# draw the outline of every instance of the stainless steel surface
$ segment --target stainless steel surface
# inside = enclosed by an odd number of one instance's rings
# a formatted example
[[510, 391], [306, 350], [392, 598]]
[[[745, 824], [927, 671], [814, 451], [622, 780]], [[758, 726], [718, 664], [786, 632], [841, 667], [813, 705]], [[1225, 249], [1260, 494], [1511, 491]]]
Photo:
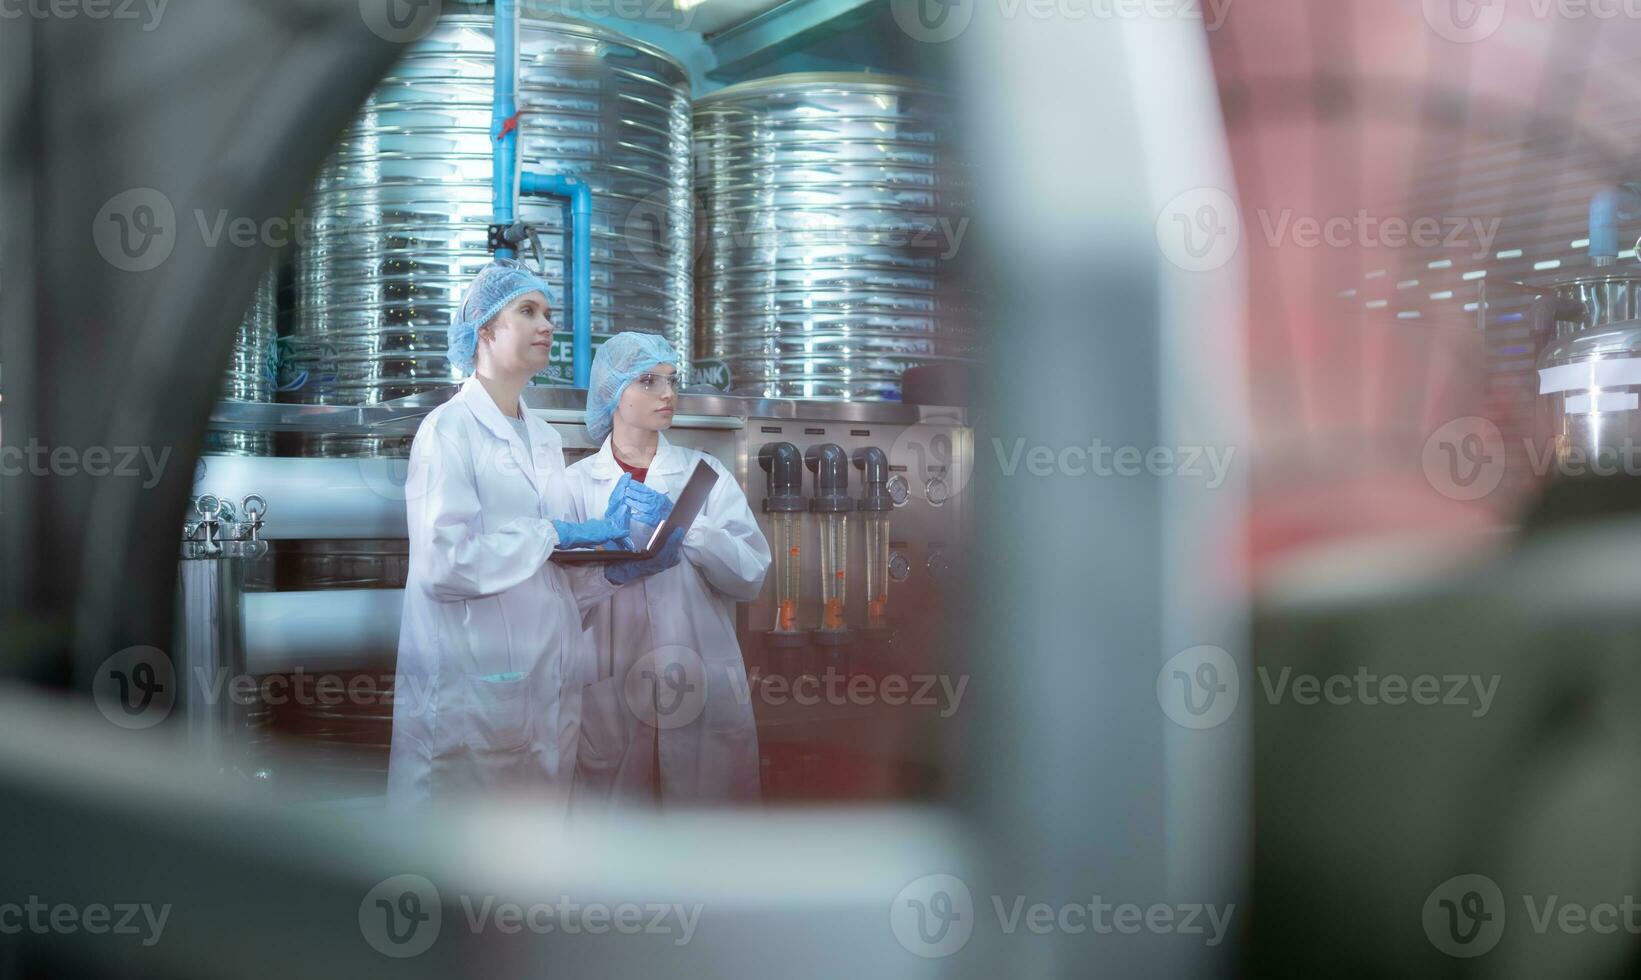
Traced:
[[[406, 535], [405, 487], [409, 465], [404, 459], [376, 458], [357, 459], [212, 456], [203, 458], [195, 468], [196, 492], [210, 490], [235, 499], [252, 492], [262, 494], [280, 517], [261, 532], [265, 540], [314, 539], [403, 539]], [[290, 560], [285, 548], [281, 549], [281, 562]]]
[[231, 695], [234, 680], [246, 676], [245, 633], [242, 611], [244, 566], [241, 560], [230, 558], [181, 560], [177, 570], [177, 639], [173, 661], [177, 708], [182, 714], [190, 743], [217, 768], [232, 768], [243, 761], [252, 717], [248, 704]]
[[[414, 435], [422, 417], [455, 394], [457, 386], [447, 386], [369, 406], [216, 403], [210, 417], [211, 428], [234, 428], [336, 435]], [[678, 396], [678, 415], [673, 427], [736, 427], [751, 418], [778, 420], [813, 419], [827, 421], [909, 425], [927, 423], [967, 425], [968, 414], [964, 408], [881, 402], [849, 402], [691, 394]], [[526, 406], [562, 426], [577, 426], [585, 403], [586, 390], [551, 386], [526, 387], [522, 396]]]
[[408, 539], [378, 540], [306, 540], [285, 541], [278, 550], [279, 580], [282, 589], [336, 590], [381, 589], [402, 589], [408, 577]]
[[[1568, 413], [1566, 400], [1573, 396], [1595, 397], [1617, 394], [1641, 395], [1641, 385], [1607, 386], [1541, 394], [1550, 428], [1550, 436], [1561, 473], [1581, 473], [1601, 459], [1600, 467], [1624, 465], [1623, 473], [1636, 474], [1636, 452], [1641, 449], [1641, 410], [1603, 411]], [[1537, 360], [1539, 369], [1641, 357], [1641, 320], [1628, 320], [1565, 335], [1546, 348]]]
[[[311, 231], [298, 254], [295, 355], [310, 377], [293, 400], [337, 404], [373, 403], [450, 384], [453, 375], [445, 357], [446, 327], [468, 279], [490, 259], [485, 232], [491, 217], [492, 18], [485, 13], [445, 16], [425, 38], [413, 44], [377, 87], [325, 165], [308, 204]], [[579, 175], [593, 187], [591, 326], [595, 333], [637, 330], [665, 334], [687, 359], [690, 352], [689, 90], [686, 71], [666, 55], [607, 29], [525, 10], [520, 31], [521, 166], [529, 171]], [[545, 199], [521, 198], [519, 216], [542, 228], [547, 278], [560, 289], [553, 299], [568, 350], [559, 206]], [[375, 445], [351, 436], [315, 439], [314, 454], [370, 454]]]
[[[222, 393], [224, 399], [261, 403], [272, 402], [274, 397], [274, 351], [277, 333], [276, 314], [277, 269], [270, 268], [259, 283], [248, 310], [236, 332], [229, 367], [224, 378]], [[209, 432], [205, 451], [209, 453], [247, 455], [269, 455], [272, 450], [272, 438], [266, 433], [227, 430]]]
[[1627, 265], [1624, 270], [1590, 273], [1546, 281], [1540, 288], [1546, 288], [1558, 299], [1578, 304], [1582, 309], [1580, 317], [1574, 319], [1556, 320], [1555, 337], [1568, 337], [1581, 331], [1597, 328], [1607, 324], [1641, 318], [1641, 269]]
[[965, 182], [954, 158], [956, 132], [950, 102], [943, 94], [917, 83], [887, 75], [808, 73], [757, 80], [713, 92], [695, 105], [696, 275], [696, 358], [725, 363], [731, 393], [767, 397], [899, 399], [901, 373], [910, 366], [974, 356], [970, 315], [951, 270], [967, 224]]

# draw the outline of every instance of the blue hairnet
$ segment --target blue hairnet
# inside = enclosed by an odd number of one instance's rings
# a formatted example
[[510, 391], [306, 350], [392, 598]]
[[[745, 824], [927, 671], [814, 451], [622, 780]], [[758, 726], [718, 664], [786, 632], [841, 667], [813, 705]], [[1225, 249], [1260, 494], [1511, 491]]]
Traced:
[[552, 295], [548, 283], [523, 263], [510, 259], [497, 259], [481, 269], [470, 282], [449, 327], [447, 355], [453, 366], [465, 374], [473, 372], [477, 341], [477, 331], [497, 316], [510, 302], [531, 291], [540, 291], [550, 300]]
[[591, 367], [585, 419], [592, 440], [600, 443], [612, 432], [614, 412], [626, 387], [642, 373], [662, 364], [679, 365], [679, 357], [671, 345], [660, 335], [636, 332], [624, 332], [614, 336], [598, 349]]

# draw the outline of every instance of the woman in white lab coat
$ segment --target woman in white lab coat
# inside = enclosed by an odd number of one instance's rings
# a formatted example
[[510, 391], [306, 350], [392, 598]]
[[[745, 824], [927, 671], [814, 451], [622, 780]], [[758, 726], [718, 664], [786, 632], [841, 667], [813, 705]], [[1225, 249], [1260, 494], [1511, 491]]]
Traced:
[[594, 607], [588, 615], [591, 644], [581, 703], [582, 727], [574, 791], [575, 808], [597, 808], [613, 800], [649, 805], [756, 800], [759, 794], [759, 760], [756, 730], [744, 663], [735, 632], [735, 603], [757, 598], [772, 559], [769, 547], [734, 475], [711, 455], [670, 443], [662, 433], [671, 425], [678, 381], [678, 356], [662, 337], [624, 332], [602, 345], [593, 363], [586, 415], [589, 433], [602, 449], [568, 468], [575, 515], [600, 515], [624, 499], [635, 521], [655, 527], [664, 519], [698, 461], [704, 460], [719, 474], [709, 498], [682, 542], [683, 562], [626, 586]]
[[[585, 645], [581, 610], [617, 590], [599, 565], [569, 570], [548, 560], [554, 549], [623, 541], [629, 532], [626, 513], [613, 508], [608, 520], [573, 521], [560, 437], [547, 423], [524, 412], [520, 394], [530, 378], [548, 366], [552, 332], [546, 283], [520, 263], [502, 260], [483, 268], [470, 286], [450, 329], [450, 359], [460, 370], [476, 372], [450, 401], [428, 413], [414, 439], [406, 490], [410, 565], [401, 621], [388, 789], [390, 802], [404, 804], [487, 791], [569, 789], [578, 727], [575, 673]], [[642, 572], [624, 567], [609, 574], [628, 579]]]

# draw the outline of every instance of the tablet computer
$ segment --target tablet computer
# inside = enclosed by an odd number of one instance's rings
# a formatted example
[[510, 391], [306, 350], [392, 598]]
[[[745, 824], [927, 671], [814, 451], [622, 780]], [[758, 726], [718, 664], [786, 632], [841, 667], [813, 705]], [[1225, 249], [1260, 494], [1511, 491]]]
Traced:
[[618, 549], [580, 549], [554, 550], [550, 560], [563, 564], [622, 561], [655, 557], [674, 530], [688, 530], [698, 515], [719, 475], [705, 460], [698, 462], [668, 516], [654, 531], [642, 548], [636, 550]]

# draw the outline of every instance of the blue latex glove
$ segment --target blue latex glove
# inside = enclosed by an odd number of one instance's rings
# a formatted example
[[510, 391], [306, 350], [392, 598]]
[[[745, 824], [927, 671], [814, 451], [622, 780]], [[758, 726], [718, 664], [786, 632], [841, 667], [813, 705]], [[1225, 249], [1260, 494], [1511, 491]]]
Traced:
[[607, 502], [605, 516], [608, 519], [616, 515], [626, 503], [626, 491], [632, 480], [630, 473], [623, 472], [611, 494]]
[[579, 548], [609, 543], [619, 548], [632, 549], [634, 545], [630, 537], [628, 514], [624, 504], [612, 517], [581, 522], [553, 521], [559, 537], [558, 547], [564, 549]]
[[608, 581], [616, 585], [624, 585], [637, 579], [649, 576], [677, 565], [682, 559], [681, 549], [684, 533], [682, 529], [676, 529], [659, 552], [653, 558], [613, 563], [606, 568], [605, 575]]
[[[670, 498], [643, 483], [628, 480], [625, 485], [625, 498], [634, 520], [653, 527], [658, 526], [668, 517], [674, 505]], [[622, 485], [618, 484], [617, 491], [623, 490]]]

